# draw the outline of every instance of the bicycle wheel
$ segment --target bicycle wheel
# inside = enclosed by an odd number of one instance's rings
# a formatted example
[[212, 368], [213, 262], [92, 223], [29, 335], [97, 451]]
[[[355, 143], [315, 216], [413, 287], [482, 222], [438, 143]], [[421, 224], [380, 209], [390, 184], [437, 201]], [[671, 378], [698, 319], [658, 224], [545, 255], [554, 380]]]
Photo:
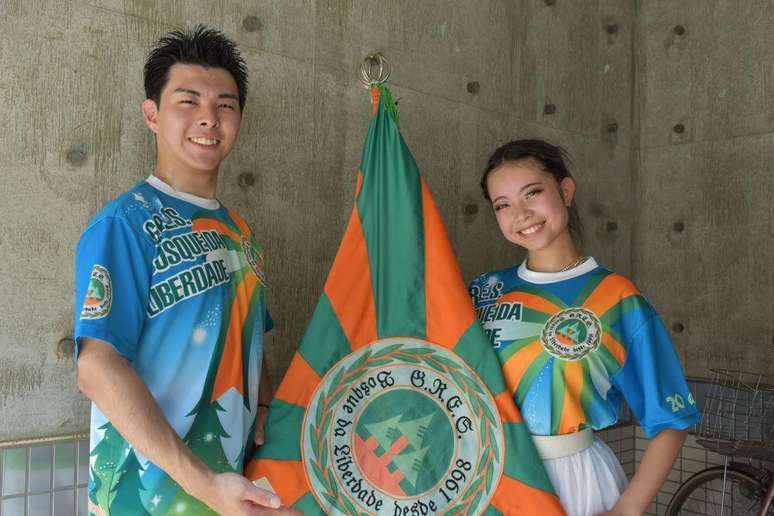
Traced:
[[714, 516], [728, 516], [757, 515], [763, 495], [766, 491], [756, 476], [757, 471], [753, 468], [738, 464], [730, 464], [725, 471], [723, 466], [711, 467], [694, 474], [680, 486], [673, 496], [666, 511], [667, 516], [709, 515]]

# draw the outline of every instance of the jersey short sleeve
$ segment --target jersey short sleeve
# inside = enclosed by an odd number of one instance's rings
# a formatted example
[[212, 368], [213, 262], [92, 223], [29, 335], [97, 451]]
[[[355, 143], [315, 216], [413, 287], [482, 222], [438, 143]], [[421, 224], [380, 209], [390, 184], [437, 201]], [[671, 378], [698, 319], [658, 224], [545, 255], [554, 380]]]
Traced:
[[692, 395], [689, 390], [682, 367], [667, 331], [660, 317], [654, 313], [630, 336], [627, 359], [622, 368], [611, 377], [612, 384], [620, 391], [637, 418], [647, 437], [651, 437], [668, 428], [681, 430], [697, 424], [700, 418]]
[[109, 343], [123, 356], [131, 361], [135, 358], [148, 302], [148, 294], [152, 271], [153, 247], [122, 218], [107, 216], [93, 223], [82, 235], [76, 250], [76, 286], [74, 335], [76, 344], [76, 358], [81, 339], [86, 337], [98, 339]]

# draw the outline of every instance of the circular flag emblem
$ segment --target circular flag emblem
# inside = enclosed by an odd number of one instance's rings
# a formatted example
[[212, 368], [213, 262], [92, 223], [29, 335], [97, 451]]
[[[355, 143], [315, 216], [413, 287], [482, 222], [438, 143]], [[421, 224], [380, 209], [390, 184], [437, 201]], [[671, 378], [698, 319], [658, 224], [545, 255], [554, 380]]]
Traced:
[[599, 319], [592, 311], [582, 308], [569, 308], [561, 311], [551, 317], [542, 330], [541, 339], [544, 349], [553, 356], [562, 360], [571, 361], [579, 360], [599, 347], [602, 333]]
[[422, 340], [407, 338], [391, 338], [377, 341], [345, 357], [328, 372], [315, 392], [305, 415], [302, 442], [303, 461], [312, 490], [320, 505], [333, 514], [442, 514], [453, 508], [465, 508], [464, 514], [480, 513], [487, 506], [502, 473], [503, 430], [494, 400], [483, 382], [458, 356], [441, 347]]
[[263, 255], [256, 250], [248, 237], [241, 235], [241, 246], [246, 259], [249, 265], [258, 278], [261, 284], [265, 284], [264, 263]]
[[95, 264], [93, 267], [89, 283], [81, 312], [81, 319], [94, 319], [104, 317], [109, 313], [112, 303], [113, 292], [112, 291], [112, 284], [109, 272], [105, 267]]

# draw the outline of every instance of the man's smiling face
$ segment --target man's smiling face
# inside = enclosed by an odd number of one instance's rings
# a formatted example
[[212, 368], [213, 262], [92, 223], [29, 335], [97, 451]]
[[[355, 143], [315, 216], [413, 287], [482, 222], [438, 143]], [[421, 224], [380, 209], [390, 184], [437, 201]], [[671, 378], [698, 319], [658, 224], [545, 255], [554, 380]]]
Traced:
[[162, 91], [159, 104], [148, 98], [143, 104], [143, 110], [147, 124], [156, 135], [158, 155], [158, 166], [176, 175], [193, 175], [217, 173], [221, 162], [226, 158], [236, 140], [241, 123], [241, 113], [237, 85], [230, 73], [223, 68], [206, 68], [201, 66], [177, 63], [170, 68], [167, 83]]

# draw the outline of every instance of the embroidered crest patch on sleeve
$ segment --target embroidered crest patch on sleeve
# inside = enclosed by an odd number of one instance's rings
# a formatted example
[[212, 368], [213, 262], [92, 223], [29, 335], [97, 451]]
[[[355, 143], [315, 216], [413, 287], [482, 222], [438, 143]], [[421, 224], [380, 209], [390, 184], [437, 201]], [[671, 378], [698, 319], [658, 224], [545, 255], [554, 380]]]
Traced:
[[95, 264], [92, 271], [84, 302], [81, 311], [81, 319], [95, 319], [104, 317], [109, 313], [112, 303], [113, 292], [111, 280], [109, 272], [105, 267]]

